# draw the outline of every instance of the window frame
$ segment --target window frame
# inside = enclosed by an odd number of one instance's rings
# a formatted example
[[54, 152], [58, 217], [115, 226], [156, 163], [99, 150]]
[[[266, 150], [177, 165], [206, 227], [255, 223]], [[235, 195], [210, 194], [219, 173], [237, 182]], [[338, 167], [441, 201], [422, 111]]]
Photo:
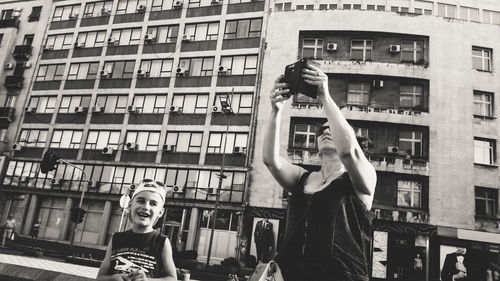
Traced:
[[[75, 111], [75, 107], [79, 107], [82, 106], [88, 108], [89, 108], [91, 97], [90, 95], [74, 95], [68, 96], [62, 96], [59, 108], [58, 113], [74, 113]], [[74, 99], [77, 101], [75, 104]], [[66, 102], [68, 100], [69, 98], [69, 102]]]
[[[79, 149], [80, 147], [81, 142], [83, 134], [83, 130], [58, 129], [57, 129], [53, 131], [51, 139], [49, 146], [51, 148], [55, 148], [74, 149]], [[66, 133], [71, 134], [68, 147], [64, 146], [61, 146], [62, 143]], [[56, 142], [54, 139], [56, 137], [56, 133], [62, 132], [59, 141]], [[78, 135], [79, 133], [79, 140], [75, 140], [75, 136], [77, 137]]]
[[[31, 96], [30, 98], [29, 107], [35, 108], [37, 110], [34, 112], [41, 114], [46, 114], [44, 113], [51, 114], [55, 112], [57, 97], [58, 96]], [[43, 105], [44, 106], [40, 106], [42, 101]]]
[[[89, 130], [87, 136], [86, 143], [85, 141], [84, 149], [88, 149], [101, 150], [105, 148], [106, 147], [110, 147], [114, 149], [115, 150], [117, 150], [120, 143], [120, 141], [121, 131], [117, 130]], [[99, 140], [101, 137], [106, 138], [105, 143], [104, 145], [100, 144]], [[112, 142], [112, 136], [114, 133], [115, 137], [117, 133], [119, 137], [115, 138], [117, 142]], [[94, 138], [94, 134], [95, 136], [95, 144], [94, 142], [90, 142], [89, 140]]]
[[[102, 69], [103, 70], [107, 71], [108, 73], [109, 78], [114, 79], [130, 79], [134, 77], [135, 60], [122, 60], [118, 61], [105, 61], [103, 66]], [[116, 65], [118, 63], [124, 63], [123, 67], [122, 67], [117, 68], [122, 70], [120, 74], [115, 73]], [[128, 68], [127, 67], [131, 70], [129, 71], [124, 71]], [[131, 66], [128, 64], [132, 63], [133, 65]]]
[[[162, 95], [158, 94], [157, 95], [153, 94], [136, 94], [133, 98], [132, 104], [135, 106], [138, 113], [157, 114], [163, 114], [166, 112], [167, 96], [166, 94]], [[144, 110], [144, 106], [146, 102], [147, 97], [154, 97], [154, 102], [152, 110]], [[159, 100], [160, 96], [163, 100], [163, 107], [161, 104], [161, 100]], [[142, 98], [142, 102], [139, 102], [140, 98]]]
[[[221, 66], [225, 66], [227, 70], [226, 75], [255, 75], [257, 72], [258, 59], [258, 55], [256, 54], [253, 54], [249, 55], [241, 55], [225, 56], [221, 56], [220, 64]], [[234, 65], [235, 61], [235, 58], [240, 58], [242, 57], [244, 58], [243, 65], [243, 72], [234, 74], [232, 70], [233, 70]], [[255, 57], [255, 66], [252, 65], [248, 66], [249, 61], [252, 62], [248, 59]], [[230, 64], [226, 63], [230, 57]]]
[[[75, 20], [68, 17], [71, 15], [79, 15], [80, 9], [81, 4], [77, 4], [73, 5], [56, 6], [52, 15], [52, 22], [64, 21], [69, 20]], [[69, 9], [69, 13], [67, 12], [67, 8]], [[60, 16], [59, 14], [60, 11]]]
[[[245, 155], [248, 148], [248, 139], [249, 135], [248, 132], [228, 132], [226, 133], [222, 132], [218, 132], [210, 131], [208, 139], [208, 143], [206, 153], [209, 154], [222, 154], [222, 144], [226, 139], [224, 147], [225, 153], [234, 154], [234, 149], [236, 146], [237, 139], [240, 135], [246, 137], [244, 149]], [[219, 139], [218, 143], [215, 147], [211, 139], [217, 135]], [[233, 141], [231, 143], [231, 137]], [[214, 142], [218, 142], [215, 139]], [[230, 148], [229, 150], [228, 152], [228, 148]]]
[[[422, 131], [412, 130], [399, 130], [398, 135], [398, 144], [400, 148], [402, 142], [406, 142], [411, 143], [411, 152], [407, 155], [410, 155], [414, 157], [423, 157], [425, 154], [423, 150], [424, 150], [424, 135]], [[403, 138], [402, 139], [401, 134], [405, 132], [410, 132], [412, 136], [410, 140], [410, 138]], [[421, 145], [420, 146], [420, 155], [416, 154], [417, 144]], [[417, 138], [417, 134], [420, 134], [421, 139]]]
[[[496, 140], [492, 139], [482, 138], [478, 137], [474, 137], [474, 164], [492, 166], [496, 166]], [[489, 163], [483, 162], [479, 162], [482, 160], [478, 159], [480, 156], [484, 157], [487, 153], [489, 159]], [[480, 151], [482, 155], [478, 155], [475, 153], [480, 149], [483, 151]], [[488, 144], [487, 146], [484, 144]]]
[[[119, 29], [113, 29], [110, 34], [110, 38], [113, 38], [115, 42], [115, 46], [123, 46], [138, 45], [141, 43], [142, 35], [142, 28], [123, 28]], [[130, 30], [130, 33], [128, 37], [128, 39], [126, 35]]]
[[[243, 92], [239, 93], [233, 93], [228, 97], [232, 98], [231, 102], [230, 100], [231, 108], [235, 114], [251, 114], [253, 106], [253, 101], [254, 97], [252, 92], [248, 93]], [[222, 108], [221, 104], [220, 103], [220, 97], [223, 96], [227, 96], [227, 93], [216, 93], [213, 105], [219, 107], [217, 108]], [[250, 105], [248, 106], [242, 105], [243, 101], [242, 97], [246, 97], [246, 98], [250, 97]]]
[[[85, 48], [99, 47], [103, 47], [105, 46], [106, 38], [106, 30], [97, 30], [99, 31], [79, 32], [77, 36], [76, 42], [83, 44]], [[94, 39], [92, 43], [89, 39], [93, 36], [91, 35], [95, 33]], [[85, 39], [81, 41], [82, 37], [85, 37]], [[91, 34], [90, 38], [89, 37]]]
[[[301, 56], [304, 58], [311, 58], [308, 56], [306, 57], [304, 54], [304, 50], [307, 49], [312, 49], [313, 51], [313, 58], [317, 59], [321, 59], [323, 57], [324, 45], [324, 39], [322, 38], [303, 38], [302, 41], [302, 45]], [[306, 44], [306, 40], [314, 40], [314, 45], [310, 45]]]
[[[113, 2], [112, 0], [111, 1], [106, 1], [87, 2], [85, 6], [84, 11], [82, 15], [83, 18], [91, 18], [103, 16], [103, 9], [106, 9], [108, 15], [111, 13]], [[97, 9], [96, 7], [97, 4]]]
[[[424, 103], [424, 86], [419, 84], [401, 84], [399, 88], [399, 107], [402, 108], [409, 108], [413, 109], [418, 108], [422, 108]], [[401, 97], [411, 97], [412, 101], [412, 105], [410, 106], [403, 106], [401, 102]], [[413, 91], [411, 92], [403, 92], [402, 87], [411, 87]], [[416, 104], [416, 100], [417, 96], [420, 100], [420, 103]], [[421, 92], [416, 91], [419, 87], [421, 90]]]
[[[183, 114], [206, 114], [207, 112], [209, 95], [207, 94], [203, 94], [175, 93], [172, 100], [172, 105], [180, 108]], [[186, 95], [187, 96], [195, 96], [195, 103], [194, 112], [185, 112]], [[205, 107], [199, 105], [201, 96], [202, 97], [206, 99], [206, 103]], [[182, 96], [182, 104], [178, 101]]]
[[[180, 58], [179, 61], [178, 67], [186, 70], [187, 76], [196, 77], [201, 77], [212, 76], [213, 74], [215, 63], [215, 57], [191, 57], [187, 58]], [[191, 67], [193, 63], [193, 60], [201, 60], [201, 66], [199, 75], [193, 75], [192, 70], [191, 72]], [[187, 64], [184, 62], [188, 62], [188, 68], [184, 67]], [[210, 67], [210, 59], [212, 64]]]
[[[371, 61], [373, 57], [373, 39], [351, 39], [350, 56], [350, 60], [363, 61]], [[358, 58], [353, 58], [353, 50], [357, 51], [361, 50], [363, 58], [362, 59]], [[362, 41], [363, 43], [363, 47], [354, 47], [353, 44], [356, 40], [358, 42]], [[367, 55], [367, 52], [370, 51], [370, 55], [368, 59]], [[368, 42], [371, 42], [370, 46], [368, 46]]]
[[[141, 59], [139, 70], [142, 70], [141, 74], [144, 74], [144, 77], [154, 78], [167, 77], [171, 77], [173, 70], [173, 59], [143, 59], [142, 61]], [[158, 75], [155, 74], [157, 73], [151, 73], [151, 69], [153, 68], [153, 63], [160, 61], [161, 63]], [[169, 62], [170, 64], [170, 70], [167, 70], [169, 71], [163, 69]]]
[[[257, 38], [261, 36], [263, 18], [249, 18], [247, 19], [243, 19], [227, 20], [225, 25], [224, 36], [224, 40], [229, 39], [255, 38]], [[240, 32], [239, 25], [246, 21], [248, 21], [248, 28], [246, 28], [244, 32], [247, 36], [238, 36], [239, 30]], [[252, 30], [252, 25], [255, 23], [259, 23], [259, 30]], [[228, 32], [229, 25], [234, 23], [235, 24], [234, 28], [234, 32], [232, 31]]]
[[[295, 123], [293, 128], [292, 141], [292, 146], [293, 148], [304, 149], [310, 149], [317, 150], [317, 139], [316, 132], [319, 125], [318, 124], [296, 123]], [[299, 145], [295, 138], [299, 136], [305, 136], [306, 141], [304, 145]], [[297, 131], [297, 126], [308, 126], [306, 127], [306, 131]], [[312, 136], [313, 140], [313, 143], [310, 142]]]
[[[487, 48], [476, 46], [472, 46], [472, 65], [475, 70], [485, 72], [492, 72], [492, 50], [491, 48]], [[481, 61], [481, 68], [479, 69], [475, 67], [474, 60], [476, 59], [480, 59]], [[481, 55], [474, 55], [474, 51], [481, 51]], [[487, 61], [487, 67], [485, 70], [485, 64]], [[488, 54], [487, 56], [484, 54]]]
[[[190, 36], [189, 37], [192, 42], [193, 41], [204, 41], [217, 40], [219, 32], [220, 26], [220, 22], [216, 21], [217, 22], [210, 22], [190, 23], [186, 23], [185, 27], [184, 28], [184, 35]], [[201, 29], [203, 25], [206, 25], [206, 29], [203, 35], [203, 32], [199, 34], [198, 33], [198, 29]], [[217, 27], [215, 33], [212, 33], [215, 31], [210, 29], [214, 25], [218, 26]], [[194, 27], [193, 34], [189, 33], [192, 30], [188, 30], [188, 28]], [[196, 39], [199, 37], [203, 37], [203, 39]]]
[[[421, 181], [411, 180], [406, 180], [398, 179], [397, 184], [397, 206], [400, 207], [411, 208], [415, 208], [419, 209], [422, 208], [422, 201], [423, 185]], [[410, 195], [410, 199], [409, 206], [400, 203], [400, 198], [405, 199], [399, 196], [402, 193], [409, 193]], [[401, 186], [403, 182], [410, 183], [409, 188]], [[415, 202], [415, 195], [418, 194], [418, 202]], [[417, 188], [414, 187], [419, 187]]]
[[[425, 50], [425, 45], [423, 40], [401, 40], [401, 62], [411, 62], [416, 63], [420, 61], [421, 60], [425, 60], [424, 52]], [[408, 53], [411, 52], [412, 54], [413, 59], [411, 60], [407, 60], [403, 58], [404, 53]], [[410, 42], [413, 46], [409, 48], [405, 47], [405, 44], [409, 44]], [[418, 47], [419, 43], [421, 44], [421, 48]], [[419, 55], [420, 52], [420, 57]]]
[[[52, 34], [48, 35], [45, 41], [45, 46], [49, 47], [49, 49], [54, 50], [60, 50], [69, 49], [72, 47], [73, 43], [73, 33], [65, 33], [63, 34]], [[62, 36], [62, 40], [60, 43], [62, 44], [59, 44], [59, 38], [61, 38]], [[50, 43], [48, 42], [51, 41]]]
[[[26, 147], [31, 147], [44, 148], [46, 143], [48, 139], [48, 129], [29, 129], [23, 128], [20, 133], [19, 136], [18, 142], [21, 146]], [[35, 138], [31, 138], [33, 134], [36, 134]]]
[[[125, 143], [135, 143], [137, 146], [135, 150], [138, 151], [152, 151], [156, 152], [159, 150], [160, 146], [160, 131], [143, 131], [131, 130], [127, 130], [126, 133], [125, 139]], [[146, 134], [147, 136], [147, 140], [145, 145], [137, 142], [140, 135], [141, 134]], [[156, 144], [152, 143], [149, 142], [153, 140], [152, 137], [153, 134], [157, 135], [157, 142]], [[136, 134], [135, 137], [129, 137], [134, 134]]]
[[[179, 25], [163, 25], [159, 26], [151, 26], [147, 27], [146, 35], [147, 34], [152, 34], [155, 38], [154, 43], [158, 44], [161, 43], [176, 43], [178, 35], [179, 35]], [[158, 34], [166, 34], [166, 36], [164, 39], [163, 37], [159, 38]], [[166, 33], [161, 31], [163, 30], [161, 29], [166, 29]]]
[[[89, 80], [93, 79], [95, 80], [99, 71], [99, 62], [83, 62], [81, 63], [72, 63], [70, 64], [70, 68], [67, 76], [67, 80]], [[80, 74], [80, 70], [82, 70], [82, 66], [84, 66], [87, 65], [86, 70], [87, 68], [87, 73], [85, 74], [85, 78], [77, 79]], [[76, 73], [73, 73], [74, 67], [76, 67]], [[94, 68], [95, 69], [95, 73], [93, 73]]]
[[[473, 93], [473, 102], [474, 106], [473, 113], [474, 116], [485, 117], [494, 117], [495, 112], [494, 107], [494, 94], [493, 92], [489, 92], [474, 90]], [[475, 105], [477, 104], [481, 106], [481, 112], [478, 114], [475, 110]], [[484, 98], [489, 95], [489, 101], [488, 101]], [[481, 96], [481, 99], [476, 99], [476, 96]], [[490, 115], [485, 113], [489, 111]]]
[[[357, 82], [351, 81], [353, 82], [348, 82], [347, 89], [347, 96], [346, 102], [348, 105], [363, 106], [368, 106], [370, 103], [371, 91], [371, 87], [370, 83], [362, 82]], [[348, 98], [352, 95], [356, 95], [361, 97], [362, 102], [358, 103], [352, 101]], [[349, 89], [350, 87], [355, 85], [359, 85], [360, 86], [360, 90]], [[367, 101], [365, 102], [364, 103], [365, 98], [365, 96]]]
[[[166, 137], [165, 140], [165, 145], [174, 145], [175, 147], [174, 152], [191, 153], [201, 153], [201, 150], [203, 138], [203, 132], [201, 131], [197, 132], [189, 131], [167, 131]], [[181, 134], [184, 135], [188, 134], [187, 150], [179, 150], [179, 145], [178, 145]], [[174, 138], [175, 138], [175, 141], [169, 141], [169, 137]], [[197, 144], [198, 140], [193, 139], [196, 137], [199, 137], [199, 144]]]
[[[123, 114], [127, 112], [127, 108], [128, 96], [126, 95], [97, 95], [95, 102], [95, 106], [98, 106], [103, 107], [103, 113]], [[114, 98], [114, 111], [109, 111], [108, 102], [112, 102], [110, 100], [110, 98]], [[104, 103], [99, 104], [102, 99], [104, 99]], [[124, 106], [117, 106], [120, 104], [120, 100], [122, 105]]]
[[[476, 216], [496, 218], [498, 213], [498, 189], [490, 188], [479, 186], [475, 186], [475, 214]], [[478, 200], [484, 201], [485, 210], [481, 210], [481, 212], [478, 212]], [[491, 208], [492, 213], [488, 215], [488, 209]], [[488, 202], [493, 205], [490, 207], [488, 206]]]
[[[65, 65], [64, 63], [62, 64], [44, 64], [40, 65], [38, 69], [37, 76], [35, 77], [35, 81], [59, 81], [63, 80], [64, 73], [65, 69]], [[47, 77], [47, 73], [49, 73], [49, 70], [52, 71], [51, 69], [55, 67], [52, 78], [51, 80], [46, 79]], [[45, 69], [43, 76], [39, 73], [43, 72], [42, 69]], [[57, 79], [54, 78], [59, 78]]]

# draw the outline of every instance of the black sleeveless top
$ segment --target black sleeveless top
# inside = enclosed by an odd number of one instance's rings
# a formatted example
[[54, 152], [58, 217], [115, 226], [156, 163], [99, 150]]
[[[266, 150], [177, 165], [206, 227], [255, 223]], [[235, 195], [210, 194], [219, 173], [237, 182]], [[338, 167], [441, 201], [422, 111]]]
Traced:
[[112, 251], [110, 261], [109, 275], [120, 273], [127, 273], [142, 268], [148, 277], [155, 278], [166, 276], [163, 266], [161, 255], [167, 236], [155, 231], [147, 233], [134, 233], [131, 229], [124, 232], [118, 232], [113, 235], [112, 242]]
[[[277, 259], [282, 271], [285, 281], [329, 281], [367, 281], [369, 277], [369, 262], [371, 237], [372, 233], [371, 227], [374, 214], [369, 211], [355, 193], [349, 176], [347, 172], [333, 181], [324, 189], [311, 195], [304, 193], [304, 184], [310, 173], [305, 173], [300, 179], [292, 194], [289, 204], [286, 235], [286, 244]], [[299, 225], [296, 224], [306, 209], [310, 208], [305, 221]]]

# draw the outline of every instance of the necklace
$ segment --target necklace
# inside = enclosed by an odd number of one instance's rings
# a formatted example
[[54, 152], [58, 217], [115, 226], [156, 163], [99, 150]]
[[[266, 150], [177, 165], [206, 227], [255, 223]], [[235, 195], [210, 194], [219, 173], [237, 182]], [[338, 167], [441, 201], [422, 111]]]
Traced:
[[326, 184], [331, 177], [335, 175], [335, 173], [331, 174], [325, 178], [325, 176], [323, 170], [320, 170], [323, 178], [323, 180], [321, 184], [322, 185]]

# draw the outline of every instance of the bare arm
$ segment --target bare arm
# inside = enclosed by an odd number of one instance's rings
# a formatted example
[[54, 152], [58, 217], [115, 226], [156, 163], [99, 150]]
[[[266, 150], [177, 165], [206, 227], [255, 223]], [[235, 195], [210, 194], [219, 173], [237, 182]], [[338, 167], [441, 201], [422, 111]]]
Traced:
[[330, 96], [328, 88], [328, 76], [321, 71], [320, 69], [313, 65], [309, 64], [307, 68], [303, 70], [303, 77], [307, 83], [318, 86], [318, 97], [320, 98], [332, 132], [333, 141], [337, 149], [341, 161], [349, 173], [352, 182], [356, 193], [369, 210], [371, 209], [377, 178], [375, 169], [367, 159], [358, 143], [354, 132], [352, 128], [344, 117], [340, 109]]
[[109, 275], [108, 274], [110, 266], [110, 260], [112, 248], [112, 239], [111, 239], [106, 250], [105, 256], [101, 265], [98, 272], [96, 280], [101, 281], [120, 281], [129, 280], [127, 274], [115, 274], [111, 276]]
[[292, 164], [279, 155], [279, 150], [280, 142], [279, 138], [282, 108], [285, 101], [290, 97], [284, 97], [281, 95], [288, 93], [289, 89], [280, 90], [275, 92], [275, 90], [288, 86], [284, 83], [279, 83], [280, 76], [275, 82], [275, 84], [271, 92], [271, 101], [272, 109], [265, 132], [263, 147], [263, 159], [264, 163], [268, 168], [272, 175], [282, 187], [289, 191], [295, 186], [299, 178], [306, 171], [302, 168]]

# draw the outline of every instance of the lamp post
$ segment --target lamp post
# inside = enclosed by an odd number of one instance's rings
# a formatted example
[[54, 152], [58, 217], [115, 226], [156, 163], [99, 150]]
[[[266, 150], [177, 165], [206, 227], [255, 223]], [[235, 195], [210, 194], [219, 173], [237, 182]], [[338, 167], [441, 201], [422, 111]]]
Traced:
[[227, 138], [230, 122], [230, 116], [235, 115], [231, 107], [231, 102], [233, 97], [234, 87], [231, 91], [231, 96], [229, 99], [228, 95], [224, 96], [220, 96], [221, 108], [223, 113], [227, 118], [226, 129], [223, 142], [224, 144], [220, 168], [220, 172], [218, 176], [219, 181], [218, 186], [216, 193], [216, 197], [213, 216], [213, 222], [210, 235], [209, 246], [207, 256], [206, 268], [208, 268], [210, 263], [211, 253], [213, 244], [213, 240], [215, 231], [215, 226], [217, 218], [218, 208], [219, 203], [220, 199], [220, 191], [222, 187], [222, 183], [224, 178], [228, 178], [224, 174], [224, 164], [226, 152]]

